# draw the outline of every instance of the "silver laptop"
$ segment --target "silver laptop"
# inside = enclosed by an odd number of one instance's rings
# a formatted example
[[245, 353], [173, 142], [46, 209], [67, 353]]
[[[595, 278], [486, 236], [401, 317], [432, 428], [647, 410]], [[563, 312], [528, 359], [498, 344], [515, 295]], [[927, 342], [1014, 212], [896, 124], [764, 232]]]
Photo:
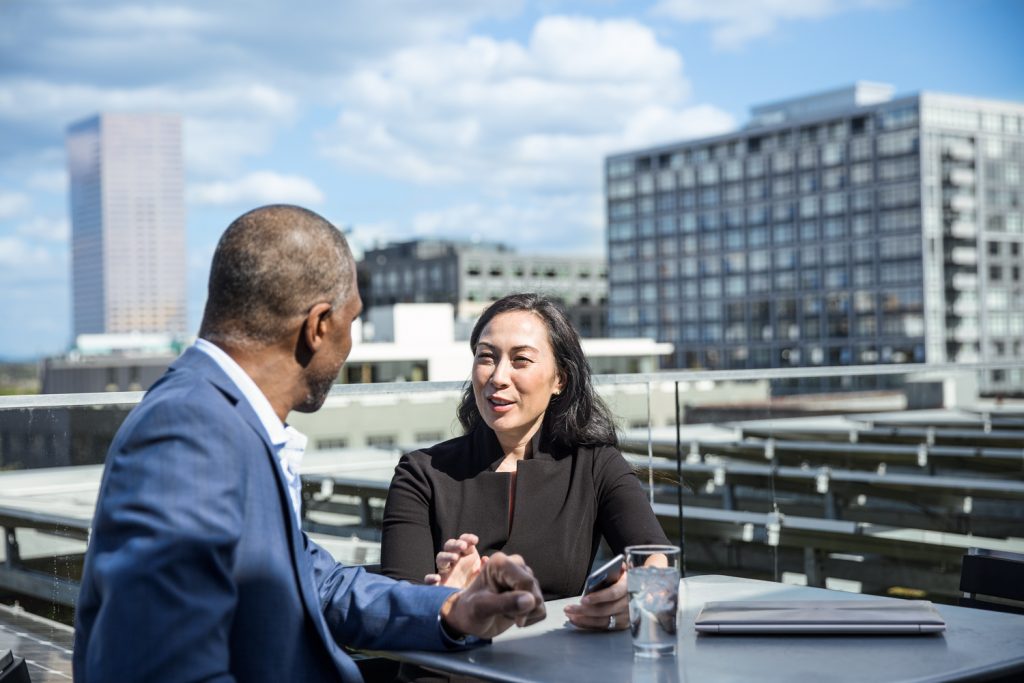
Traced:
[[884, 600], [723, 601], [706, 603], [695, 620], [695, 630], [704, 633], [788, 634], [793, 633], [816, 634], [841, 633], [886, 633], [905, 634], [942, 632], [945, 628], [945, 623], [930, 601], [909, 601], [890, 599]]

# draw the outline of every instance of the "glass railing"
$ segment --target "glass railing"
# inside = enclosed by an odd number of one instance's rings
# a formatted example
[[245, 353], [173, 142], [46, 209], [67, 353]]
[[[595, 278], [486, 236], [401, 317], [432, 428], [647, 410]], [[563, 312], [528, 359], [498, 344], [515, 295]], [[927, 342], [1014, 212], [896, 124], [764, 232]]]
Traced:
[[[595, 384], [619, 422], [622, 451], [636, 472], [667, 535], [684, 547], [684, 572], [726, 574], [875, 594], [956, 602], [962, 556], [971, 549], [1024, 554], [1024, 363], [975, 365], [882, 365], [731, 371], [689, 371], [595, 377]], [[0, 577], [0, 596], [42, 616], [70, 623], [106, 448], [123, 419], [144, 394], [129, 393], [0, 397], [0, 524], [5, 530]], [[344, 563], [378, 563], [381, 514], [394, 467], [403, 452], [451, 438], [460, 432], [454, 415], [463, 383], [418, 382], [335, 386], [320, 413], [292, 415], [293, 424], [310, 438], [304, 469], [304, 528]], [[985, 396], [979, 391], [994, 373], [1016, 388], [1015, 396]]]

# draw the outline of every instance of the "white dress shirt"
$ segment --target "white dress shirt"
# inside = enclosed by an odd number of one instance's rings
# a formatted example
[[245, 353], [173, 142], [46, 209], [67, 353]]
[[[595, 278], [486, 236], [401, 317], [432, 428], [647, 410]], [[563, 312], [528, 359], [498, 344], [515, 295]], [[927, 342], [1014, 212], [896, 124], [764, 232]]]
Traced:
[[196, 348], [211, 357], [233, 382], [253, 409], [265, 430], [274, 448], [289, 488], [289, 494], [296, 523], [301, 527], [301, 483], [299, 473], [308, 438], [293, 427], [284, 424], [278, 417], [269, 401], [249, 375], [225, 352], [214, 344], [200, 337], [195, 343]]

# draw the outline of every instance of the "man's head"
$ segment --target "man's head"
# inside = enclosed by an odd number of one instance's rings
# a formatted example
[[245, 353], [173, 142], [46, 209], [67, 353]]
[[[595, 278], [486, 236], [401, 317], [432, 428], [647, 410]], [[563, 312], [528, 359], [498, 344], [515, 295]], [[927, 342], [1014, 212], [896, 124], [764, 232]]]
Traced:
[[304, 396], [289, 397], [290, 409], [310, 412], [320, 407], [351, 348], [350, 324], [362, 307], [356, 287], [354, 262], [344, 236], [324, 218], [303, 208], [286, 205], [273, 205], [254, 209], [235, 220], [220, 239], [211, 266], [207, 302], [199, 335], [226, 349], [251, 357], [288, 353], [295, 362], [296, 384], [304, 386]]

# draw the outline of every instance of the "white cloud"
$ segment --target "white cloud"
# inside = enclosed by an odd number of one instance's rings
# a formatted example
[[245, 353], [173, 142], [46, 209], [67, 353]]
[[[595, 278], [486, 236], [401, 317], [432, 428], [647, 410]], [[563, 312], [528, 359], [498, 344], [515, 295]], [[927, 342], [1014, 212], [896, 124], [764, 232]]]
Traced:
[[406, 48], [384, 60], [368, 64], [344, 80], [338, 94], [344, 105], [333, 130], [323, 135], [323, 153], [349, 165], [423, 184], [471, 184], [499, 194], [515, 188], [549, 191], [599, 190], [601, 157], [612, 150], [723, 131], [734, 126], [731, 116], [708, 105], [687, 106], [690, 86], [683, 73], [683, 61], [676, 51], [659, 43], [652, 29], [632, 20], [550, 16], [539, 20], [525, 44], [474, 35], [459, 42], [443, 42]]
[[27, 210], [31, 203], [29, 197], [22, 193], [14, 192], [0, 191], [0, 219], [10, 218], [21, 214]]
[[173, 111], [201, 115], [236, 115], [239, 110], [244, 110], [247, 116], [287, 120], [296, 112], [295, 96], [280, 89], [255, 81], [205, 88], [178, 85], [135, 88], [121, 88], [87, 84], [65, 84], [30, 78], [8, 79], [0, 91], [0, 119], [16, 122], [48, 122], [62, 131], [67, 124], [98, 111]]
[[365, 250], [390, 243], [421, 238], [457, 239], [504, 243], [524, 253], [554, 253], [565, 252], [599, 254], [603, 252], [603, 204], [599, 195], [586, 193], [532, 196], [528, 201], [470, 201], [415, 213], [408, 222], [385, 221], [355, 224], [347, 236], [354, 253], [359, 259]]
[[33, 189], [41, 190], [52, 193], [67, 193], [69, 180], [67, 171], [60, 169], [51, 169], [49, 170], [40, 170], [32, 173], [28, 178], [26, 182], [27, 186]]
[[249, 160], [263, 156], [272, 145], [277, 129], [274, 121], [260, 118], [237, 118], [230, 115], [221, 117], [211, 116], [186, 118], [184, 122], [183, 138], [185, 163], [189, 172], [204, 177], [219, 177], [236, 175]]
[[67, 242], [70, 234], [70, 224], [66, 218], [51, 218], [38, 216], [20, 225], [16, 229], [17, 234], [39, 241], [52, 242]]
[[33, 270], [50, 270], [57, 264], [54, 254], [46, 248], [19, 237], [9, 236], [0, 236], [0, 266], [4, 266], [11, 283], [20, 280], [19, 274], [26, 275]]
[[588, 193], [531, 196], [528, 201], [472, 201], [415, 213], [407, 226], [388, 222], [366, 226], [357, 224], [351, 235], [353, 243], [361, 249], [388, 242], [432, 237], [503, 243], [526, 252], [584, 252], [599, 254], [603, 248], [603, 210], [600, 195]]
[[796, 20], [812, 20], [854, 9], [890, 6], [902, 0], [669, 0], [660, 0], [651, 12], [657, 16], [664, 16], [686, 23], [708, 23], [712, 25], [712, 42], [716, 48], [730, 50], [738, 49], [750, 41], [773, 33], [781, 22]]
[[[346, 230], [346, 237], [354, 257], [358, 260], [363, 257], [364, 252], [368, 249], [384, 245], [390, 242], [411, 239], [415, 237], [408, 229], [403, 230], [398, 224], [392, 221], [386, 221], [359, 223], [353, 225], [350, 230]], [[334, 225], [341, 227], [346, 224], [332, 221]]]
[[93, 7], [57, 6], [56, 18], [67, 24], [79, 26], [83, 31], [119, 34], [125, 31], [161, 31], [194, 30], [210, 25], [213, 20], [211, 14], [183, 6], [120, 5], [107, 7]]
[[317, 204], [324, 202], [324, 194], [312, 181], [301, 176], [280, 174], [268, 171], [259, 171], [250, 173], [231, 181], [222, 181], [197, 184], [189, 188], [189, 200], [197, 204], [218, 206], [253, 205], [275, 203]]

